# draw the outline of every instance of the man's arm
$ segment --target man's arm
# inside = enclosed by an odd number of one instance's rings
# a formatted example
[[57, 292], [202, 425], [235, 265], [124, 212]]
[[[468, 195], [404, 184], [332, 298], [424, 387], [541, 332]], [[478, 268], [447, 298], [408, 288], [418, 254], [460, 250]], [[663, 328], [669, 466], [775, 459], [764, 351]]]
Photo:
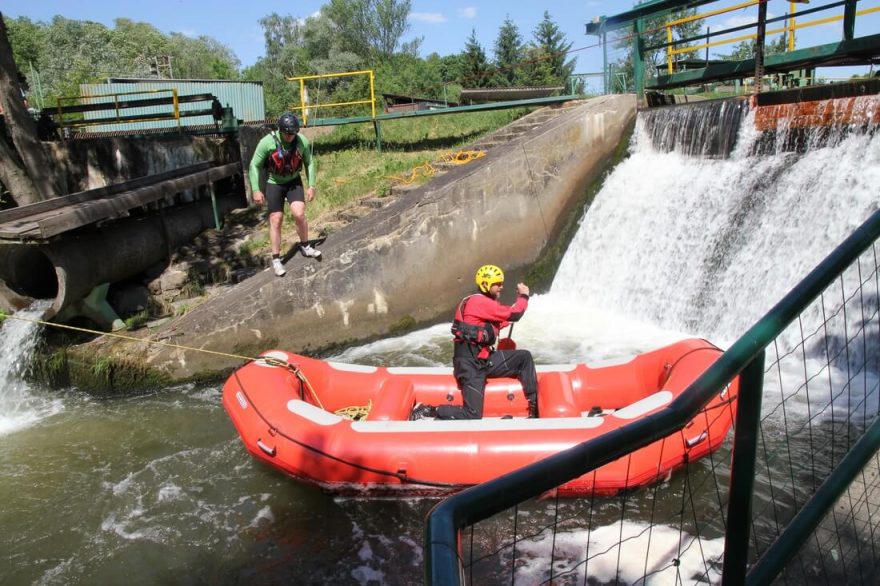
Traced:
[[259, 174], [271, 149], [266, 147], [266, 139], [271, 137], [267, 136], [260, 140], [256, 147], [250, 162], [248, 174], [252, 192], [256, 193], [260, 191], [259, 180]]
[[300, 139], [302, 146], [302, 155], [304, 163], [304, 169], [307, 175], [307, 180], [306, 185], [312, 188], [316, 187], [316, 159], [312, 153], [312, 147], [310, 141], [305, 136], [300, 134], [298, 138]]

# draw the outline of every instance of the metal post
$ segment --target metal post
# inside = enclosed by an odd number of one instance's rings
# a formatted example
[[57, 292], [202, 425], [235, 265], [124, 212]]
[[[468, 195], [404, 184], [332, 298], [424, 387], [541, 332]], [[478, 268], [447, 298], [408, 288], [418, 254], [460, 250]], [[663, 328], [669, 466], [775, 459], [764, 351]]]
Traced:
[[708, 67], [709, 66], [710, 54], [708, 45], [710, 44], [711, 35], [710, 34], [710, 30], [711, 30], [709, 26], [707, 26], [706, 29], [706, 42], [707, 44], [705, 56], [706, 67]]
[[761, 89], [764, 72], [764, 57], [766, 30], [767, 8], [767, 0], [762, 0], [759, 4], [756, 42], [755, 51], [755, 87], [753, 93], [755, 95], [761, 93]]
[[608, 68], [607, 38], [607, 33], [603, 32], [602, 35], [603, 57], [603, 95], [608, 95], [611, 84], [610, 79], [611, 74]]
[[305, 86], [304, 79], [300, 78], [299, 80], [300, 84], [301, 111], [302, 121], [302, 126], [307, 126], [307, 113], [305, 99]]
[[857, 6], [856, 5], [857, 0], [846, 0], [844, 11], [843, 30], [843, 39], [847, 41], [853, 40]]
[[222, 227], [219, 214], [214, 185], [213, 182], [209, 183], [209, 188], [214, 218], [215, 223], [215, 227], [218, 231]]
[[735, 428], [734, 444], [728, 507], [722, 580], [724, 584], [742, 584], [745, 578], [750, 532], [752, 497], [763, 387], [765, 352], [763, 348], [740, 373]]
[[376, 146], [377, 152], [381, 153], [381, 133], [380, 124], [378, 119], [374, 118], [373, 121], [374, 129], [376, 136]]
[[637, 19], [633, 25], [634, 36], [633, 41], [633, 59], [634, 87], [637, 97], [642, 95], [644, 91], [644, 43], [642, 36], [645, 27], [643, 19]]

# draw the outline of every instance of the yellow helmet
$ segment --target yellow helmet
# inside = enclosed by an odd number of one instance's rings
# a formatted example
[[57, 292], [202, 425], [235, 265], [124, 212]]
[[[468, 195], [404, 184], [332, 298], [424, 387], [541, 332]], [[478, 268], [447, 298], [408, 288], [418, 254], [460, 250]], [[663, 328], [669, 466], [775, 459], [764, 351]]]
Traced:
[[480, 291], [484, 293], [488, 293], [491, 286], [497, 283], [503, 283], [504, 279], [503, 271], [498, 267], [494, 265], [483, 265], [476, 271], [475, 280], [476, 284]]

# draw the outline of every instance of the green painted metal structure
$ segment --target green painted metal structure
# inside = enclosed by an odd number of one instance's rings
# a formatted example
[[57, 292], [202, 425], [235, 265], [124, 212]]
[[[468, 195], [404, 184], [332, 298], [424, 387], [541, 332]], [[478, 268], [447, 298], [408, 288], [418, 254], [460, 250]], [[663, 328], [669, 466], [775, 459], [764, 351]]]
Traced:
[[308, 127], [341, 125], [372, 122], [376, 131], [377, 141], [377, 149], [381, 151], [381, 122], [398, 119], [451, 114], [494, 110], [524, 107], [537, 107], [561, 103], [583, 97], [576, 95], [563, 95], [559, 96], [499, 102], [423, 110], [377, 114], [375, 118], [368, 116], [332, 118], [309, 118]]
[[[767, 72], [784, 72], [830, 65], [855, 65], [876, 63], [880, 57], [880, 35], [874, 34], [861, 37], [855, 37], [855, 26], [858, 0], [841, 0], [799, 12], [799, 16], [843, 7], [842, 41], [811, 47], [776, 55], [767, 56], [762, 63], [754, 58], [738, 61], [710, 62], [704, 67], [670, 74], [666, 74], [644, 81], [644, 56], [646, 51], [654, 50], [698, 39], [680, 39], [672, 43], [647, 48], [642, 40], [646, 19], [662, 17], [671, 13], [712, 3], [718, 0], [651, 0], [640, 4], [630, 10], [611, 16], [603, 16], [586, 25], [586, 33], [606, 38], [608, 32], [628, 27], [633, 29], [633, 61], [636, 93], [641, 95], [645, 89], [663, 90], [716, 81], [741, 79], [753, 76], [760, 68]], [[754, 26], [760, 28], [771, 22], [788, 20], [792, 15], [785, 15], [754, 24], [716, 31], [699, 36], [700, 40], [716, 37]]]

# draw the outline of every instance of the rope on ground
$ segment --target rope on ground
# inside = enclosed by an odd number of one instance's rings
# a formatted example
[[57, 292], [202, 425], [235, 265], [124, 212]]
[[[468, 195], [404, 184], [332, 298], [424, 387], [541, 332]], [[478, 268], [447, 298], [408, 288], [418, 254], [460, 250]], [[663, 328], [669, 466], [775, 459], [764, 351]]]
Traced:
[[[404, 185], [409, 185], [415, 182], [420, 175], [426, 177], [433, 177], [437, 172], [436, 168], [429, 162], [427, 162], [416, 166], [408, 173], [391, 176], [387, 175], [382, 177], [399, 182]], [[479, 150], [470, 150], [468, 151], [460, 150], [453, 153], [446, 153], [441, 156], [440, 162], [444, 164], [461, 165], [467, 164], [486, 155], [485, 151]]]
[[461, 165], [469, 163], [486, 155], [486, 152], [482, 150], [470, 150], [466, 151], [460, 150], [454, 153], [448, 153], [441, 158], [443, 162], [457, 165]]

